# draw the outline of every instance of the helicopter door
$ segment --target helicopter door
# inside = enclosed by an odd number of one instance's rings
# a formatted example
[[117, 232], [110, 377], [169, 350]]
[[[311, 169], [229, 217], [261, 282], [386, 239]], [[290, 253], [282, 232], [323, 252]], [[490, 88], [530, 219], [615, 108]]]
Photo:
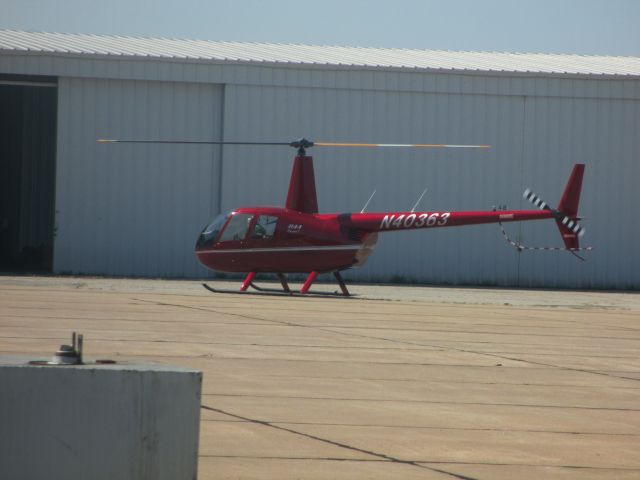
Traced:
[[250, 225], [253, 218], [253, 214], [243, 214], [240, 213], [232, 215], [226, 226], [222, 232], [218, 241], [218, 244], [227, 248], [238, 248], [242, 247]]

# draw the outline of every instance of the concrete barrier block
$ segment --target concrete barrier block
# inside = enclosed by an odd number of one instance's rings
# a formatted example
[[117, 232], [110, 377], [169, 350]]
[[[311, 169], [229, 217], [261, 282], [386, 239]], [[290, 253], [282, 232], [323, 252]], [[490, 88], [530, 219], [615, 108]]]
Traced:
[[133, 363], [106, 365], [43, 366], [29, 364], [26, 358], [0, 357], [0, 477], [10, 479], [110, 479], [196, 479], [197, 465], [202, 372], [177, 367], [147, 363]]

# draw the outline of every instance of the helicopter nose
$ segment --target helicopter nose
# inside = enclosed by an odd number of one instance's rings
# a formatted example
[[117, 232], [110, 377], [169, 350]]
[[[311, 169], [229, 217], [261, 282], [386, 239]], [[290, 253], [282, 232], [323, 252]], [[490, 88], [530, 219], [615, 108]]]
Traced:
[[208, 242], [206, 241], [208, 240], [203, 231], [202, 233], [200, 233], [196, 241], [195, 248], [196, 252], [197, 251], [201, 250], [206, 247]]

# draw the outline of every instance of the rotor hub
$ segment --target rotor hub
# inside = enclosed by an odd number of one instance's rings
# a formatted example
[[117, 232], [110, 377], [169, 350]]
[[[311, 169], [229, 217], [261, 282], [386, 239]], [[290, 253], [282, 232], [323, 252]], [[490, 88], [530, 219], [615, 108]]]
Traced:
[[289, 145], [293, 147], [298, 149], [298, 155], [303, 156], [306, 154], [306, 149], [311, 147], [314, 146], [314, 142], [311, 141], [305, 138], [300, 138], [300, 139], [292, 141]]

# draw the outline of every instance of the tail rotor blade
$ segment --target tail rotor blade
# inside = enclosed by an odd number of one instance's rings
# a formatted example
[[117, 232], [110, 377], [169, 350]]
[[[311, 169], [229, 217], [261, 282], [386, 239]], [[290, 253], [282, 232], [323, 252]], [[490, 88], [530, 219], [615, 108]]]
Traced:
[[538, 208], [542, 210], [551, 210], [551, 208], [538, 196], [528, 188], [523, 192], [523, 197], [529, 201]]
[[564, 216], [560, 222], [572, 232], [578, 236], [578, 237], [582, 237], [585, 233], [585, 229], [580, 225], [579, 225], [577, 221], [566, 216]]

